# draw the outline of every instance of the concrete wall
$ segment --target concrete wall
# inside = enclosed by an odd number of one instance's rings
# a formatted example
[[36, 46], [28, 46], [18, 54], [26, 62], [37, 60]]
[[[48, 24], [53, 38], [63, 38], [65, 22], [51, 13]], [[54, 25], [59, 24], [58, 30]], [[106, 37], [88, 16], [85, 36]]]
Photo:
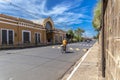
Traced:
[[99, 66], [98, 64], [99, 71], [99, 79], [97, 80], [101, 80], [101, 77], [100, 76], [102, 76], [102, 31], [100, 31], [99, 36], [98, 42], [99, 46], [99, 53], [98, 57], [99, 63], [98, 62]]
[[[103, 31], [104, 37], [102, 35], [100, 39], [103, 37], [103, 41], [100, 41], [103, 42], [104, 45], [101, 44], [103, 43], [99, 43], [102, 45], [100, 46], [105, 48], [101, 50], [101, 53], [104, 54], [105, 60], [106, 61], [105, 64], [106, 62], [105, 69], [105, 80], [120, 80], [120, 0], [108, 0], [104, 15], [103, 17], [104, 21], [103, 26], [104, 24], [103, 28], [104, 26], [104, 33]], [[105, 8], [105, 6], [102, 7]], [[107, 0], [102, 0], [105, 1]], [[104, 2], [103, 4], [105, 4]]]

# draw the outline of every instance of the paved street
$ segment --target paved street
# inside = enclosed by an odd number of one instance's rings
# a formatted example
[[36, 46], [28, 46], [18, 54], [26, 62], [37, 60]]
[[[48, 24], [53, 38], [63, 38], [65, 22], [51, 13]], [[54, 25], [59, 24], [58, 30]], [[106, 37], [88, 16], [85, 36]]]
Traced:
[[60, 47], [59, 45], [53, 46], [42, 47], [32, 48], [23, 49], [13, 50], [4, 50], [0, 51], [0, 80], [57, 80], [62, 77], [67, 70], [79, 59], [84, 55], [85, 51], [82, 50], [87, 48], [89, 48], [95, 43], [93, 42], [89, 43], [83, 42], [79, 43], [75, 43], [71, 44], [68, 45], [68, 53], [64, 54], [63, 55], [60, 51]]

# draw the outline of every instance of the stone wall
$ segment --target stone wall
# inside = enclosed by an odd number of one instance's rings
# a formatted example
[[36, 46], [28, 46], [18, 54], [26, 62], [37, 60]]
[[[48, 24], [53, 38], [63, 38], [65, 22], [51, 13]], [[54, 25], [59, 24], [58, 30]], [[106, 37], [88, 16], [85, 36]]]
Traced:
[[[103, 0], [103, 5], [105, 4], [104, 1], [108, 1], [107, 2], [106, 8], [105, 6], [102, 7], [107, 9], [104, 9], [105, 14], [104, 12], [103, 14], [104, 15], [103, 17], [103, 26], [101, 27], [105, 27], [102, 29], [104, 29], [103, 36], [104, 34], [104, 38], [102, 35], [101, 38], [103, 37], [103, 39], [104, 40], [100, 41], [104, 43], [101, 43], [101, 47], [103, 47], [105, 48], [101, 50], [105, 50], [100, 52], [106, 55], [104, 55], [105, 59], [105, 64], [106, 62], [105, 69], [105, 80], [120, 80], [120, 3], [119, 5], [120, 1], [120, 0]], [[103, 44], [105, 45], [102, 45]]]
[[98, 45], [99, 43], [99, 53], [98, 58], [99, 62], [98, 60], [99, 64], [98, 62], [99, 74], [99, 79], [97, 80], [101, 80], [102, 76], [102, 56], [101, 58], [102, 54], [101, 55], [102, 51], [102, 45], [101, 47], [102, 43], [102, 31], [100, 31], [99, 36]]

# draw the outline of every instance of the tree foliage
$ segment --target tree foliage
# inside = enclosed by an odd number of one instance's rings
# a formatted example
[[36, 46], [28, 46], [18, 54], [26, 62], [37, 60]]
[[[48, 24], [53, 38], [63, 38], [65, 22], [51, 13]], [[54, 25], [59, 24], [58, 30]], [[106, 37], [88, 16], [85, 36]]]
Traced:
[[68, 40], [72, 42], [72, 41], [74, 37], [74, 31], [70, 29], [69, 31], [68, 29], [66, 36]]
[[79, 28], [75, 30], [68, 30], [66, 35], [67, 39], [71, 42], [73, 42], [73, 40], [78, 41], [80, 41], [82, 38], [81, 37], [84, 32], [84, 30], [83, 30]]
[[97, 4], [95, 8], [94, 9], [94, 17], [92, 22], [93, 26], [95, 29], [95, 30], [99, 31], [101, 20], [101, 0], [97, 3]]
[[80, 41], [81, 37], [84, 32], [85, 31], [79, 28], [76, 30], [75, 29], [75, 34], [78, 41]]

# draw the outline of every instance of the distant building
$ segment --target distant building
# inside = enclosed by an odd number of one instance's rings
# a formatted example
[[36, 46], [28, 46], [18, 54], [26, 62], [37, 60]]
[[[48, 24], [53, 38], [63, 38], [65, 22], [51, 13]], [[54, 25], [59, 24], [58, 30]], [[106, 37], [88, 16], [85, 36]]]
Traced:
[[33, 21], [28, 20], [20, 18], [10, 16], [2, 14], [0, 14], [0, 48], [4, 48], [19, 47], [27, 47], [34, 46], [39, 45], [37, 46], [51, 44], [61, 43], [61, 41], [62, 41], [65, 36], [66, 38], [66, 32], [58, 29], [55, 29], [54, 24], [51, 18], [50, 17], [43, 20], [42, 23], [36, 23]]

